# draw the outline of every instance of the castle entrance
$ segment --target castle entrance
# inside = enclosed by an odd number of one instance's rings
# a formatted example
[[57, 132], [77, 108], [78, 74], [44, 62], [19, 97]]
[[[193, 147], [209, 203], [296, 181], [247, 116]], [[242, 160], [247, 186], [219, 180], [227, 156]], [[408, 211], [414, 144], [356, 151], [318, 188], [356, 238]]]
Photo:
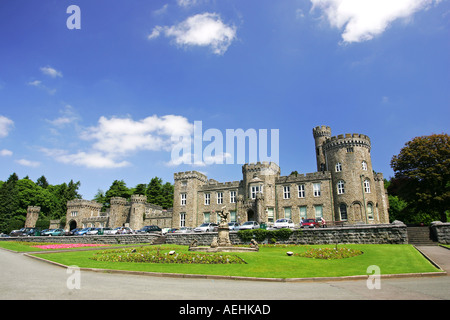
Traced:
[[247, 212], [247, 221], [256, 221], [256, 217], [254, 211], [251, 209], [250, 208]]
[[69, 223], [69, 231], [74, 229], [77, 228], [77, 224], [75, 220], [71, 220]]

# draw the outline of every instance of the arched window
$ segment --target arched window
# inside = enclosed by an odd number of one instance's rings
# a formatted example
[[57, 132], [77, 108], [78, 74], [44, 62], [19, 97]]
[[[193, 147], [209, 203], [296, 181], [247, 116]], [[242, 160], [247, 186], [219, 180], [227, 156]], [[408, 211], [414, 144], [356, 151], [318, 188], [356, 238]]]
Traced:
[[345, 192], [345, 182], [343, 180], [339, 180], [337, 184], [337, 193], [340, 194], [344, 194]]
[[367, 162], [366, 161], [362, 161], [362, 170], [367, 171], [368, 170], [367, 166]]
[[369, 220], [373, 220], [374, 219], [373, 210], [373, 205], [372, 203], [368, 203], [367, 208], [367, 215]]
[[341, 172], [342, 170], [342, 165], [339, 161], [337, 164], [336, 162], [335, 171], [337, 172]]
[[347, 208], [346, 204], [342, 203], [341, 203], [339, 207], [340, 215], [340, 220], [342, 221], [346, 221], [347, 219]]
[[370, 188], [370, 182], [367, 178], [365, 181], [364, 179], [364, 192], [367, 193], [371, 193]]

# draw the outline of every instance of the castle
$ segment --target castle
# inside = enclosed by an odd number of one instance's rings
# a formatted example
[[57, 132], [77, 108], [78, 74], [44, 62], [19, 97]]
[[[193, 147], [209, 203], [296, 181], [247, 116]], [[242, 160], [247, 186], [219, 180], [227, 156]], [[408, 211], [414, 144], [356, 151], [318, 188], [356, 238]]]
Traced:
[[129, 201], [121, 197], [111, 197], [109, 210], [102, 212], [102, 204], [95, 201], [90, 201], [79, 199], [68, 201], [67, 206], [67, 212], [65, 230], [71, 230], [76, 228], [93, 227], [109, 227], [113, 228], [127, 226], [134, 230], [138, 230], [147, 225], [157, 225], [162, 228], [171, 227], [172, 215], [171, 209], [165, 211], [162, 207], [147, 202], [147, 197], [143, 195], [132, 195]]
[[316, 150], [317, 172], [302, 174], [292, 174], [288, 176], [280, 176], [280, 168], [277, 164], [268, 162], [245, 164], [242, 168], [243, 180], [220, 183], [196, 171], [174, 173], [174, 199], [172, 227], [177, 228], [184, 226], [193, 227], [209, 222], [218, 223], [220, 219], [216, 213], [224, 208], [230, 212], [230, 222], [256, 221], [270, 225], [280, 218], [290, 218], [298, 226], [302, 218], [324, 218], [328, 223], [367, 224], [389, 223], [387, 194], [384, 185], [383, 174], [373, 172], [370, 152], [371, 148], [370, 138], [362, 134], [350, 134], [331, 136], [331, 129], [327, 126], [318, 126], [313, 129]]
[[[290, 218], [298, 226], [302, 218], [323, 218], [330, 224], [340, 223], [353, 224], [370, 224], [389, 223], [388, 208], [388, 201], [382, 174], [372, 170], [370, 137], [362, 134], [350, 134], [331, 136], [331, 129], [327, 126], [318, 126], [313, 129], [317, 167], [317, 172], [302, 174], [294, 173], [287, 176], [280, 176], [280, 167], [272, 162], [253, 163], [242, 165], [243, 180], [220, 183], [197, 171], [178, 172], [174, 174], [174, 203], [172, 209], [164, 210], [159, 206], [148, 203], [145, 195], [132, 195], [130, 201], [119, 197], [111, 198], [109, 211], [101, 212], [102, 204], [96, 202], [79, 199], [68, 201], [65, 230], [84, 227], [114, 227], [127, 226], [135, 230], [147, 225], [157, 225], [162, 228], [194, 227], [207, 222], [219, 223], [220, 218], [217, 213], [224, 207], [229, 213], [230, 222], [256, 221], [270, 225], [280, 218]], [[39, 214], [39, 207], [29, 207], [26, 226], [34, 226]], [[52, 221], [52, 227], [58, 227], [59, 221]]]

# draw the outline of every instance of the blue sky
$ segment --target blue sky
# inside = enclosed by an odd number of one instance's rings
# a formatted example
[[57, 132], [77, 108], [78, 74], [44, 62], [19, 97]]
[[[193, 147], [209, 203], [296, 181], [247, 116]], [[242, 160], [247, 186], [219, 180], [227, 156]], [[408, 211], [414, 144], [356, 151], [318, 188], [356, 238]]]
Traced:
[[[203, 130], [216, 129], [225, 135], [226, 129], [279, 129], [279, 164], [284, 176], [294, 170], [303, 173], [316, 171], [312, 128], [318, 125], [330, 125], [333, 135], [345, 133], [363, 133], [371, 137], [373, 168], [388, 178], [393, 175], [389, 160], [409, 141], [416, 136], [449, 131], [449, 28], [450, 6], [447, 0], [405, 0], [401, 1], [373, 0], [196, 0], [150, 1], [138, 0], [116, 1], [6, 0], [0, 2], [0, 180], [6, 180], [12, 172], [35, 180], [44, 174], [52, 185], [72, 180], [81, 182], [80, 194], [91, 200], [99, 188], [105, 192], [114, 180], [123, 179], [129, 187], [148, 182], [154, 175], [173, 183], [173, 172], [198, 170], [219, 181], [241, 180], [241, 164], [179, 165], [171, 164], [171, 134], [191, 134], [194, 121], [202, 121]], [[72, 11], [66, 12], [69, 5], [77, 5], [80, 10], [80, 29], [68, 29], [66, 21], [72, 22]]]

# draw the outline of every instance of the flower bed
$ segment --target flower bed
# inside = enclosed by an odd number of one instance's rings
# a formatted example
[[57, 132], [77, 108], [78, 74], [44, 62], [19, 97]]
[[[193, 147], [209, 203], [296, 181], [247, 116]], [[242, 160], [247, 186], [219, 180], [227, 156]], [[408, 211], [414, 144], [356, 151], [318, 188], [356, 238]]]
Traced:
[[36, 245], [32, 245], [32, 247], [34, 247], [42, 249], [66, 249], [84, 247], [92, 247], [105, 246], [109, 246], [106, 244], [83, 244], [77, 243], [79, 244], [74, 243], [72, 244], [54, 244]]
[[312, 248], [302, 253], [297, 253], [293, 255], [297, 256], [318, 259], [324, 259], [328, 260], [335, 259], [339, 259], [352, 257], [363, 254], [363, 252], [359, 250], [352, 249], [343, 247], [339, 248]]
[[98, 261], [119, 262], [130, 262], [153, 263], [200, 264], [245, 264], [246, 262], [239, 257], [234, 255], [214, 254], [208, 254], [177, 252], [173, 251], [165, 252], [161, 252], [160, 248], [148, 247], [143, 247], [141, 248], [130, 248], [115, 250], [107, 250], [95, 253], [91, 259]]

